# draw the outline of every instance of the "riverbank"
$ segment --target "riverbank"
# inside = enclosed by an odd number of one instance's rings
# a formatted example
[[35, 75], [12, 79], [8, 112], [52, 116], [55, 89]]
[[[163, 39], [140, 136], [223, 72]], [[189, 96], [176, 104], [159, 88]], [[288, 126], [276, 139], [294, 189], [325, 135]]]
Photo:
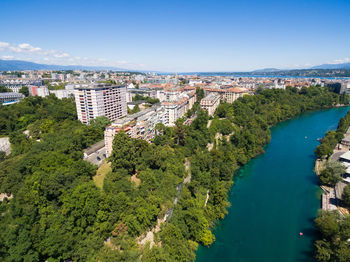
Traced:
[[[348, 182], [342, 179], [342, 180], [338, 182], [335, 186], [319, 185], [323, 192], [322, 191], [321, 205], [321, 209], [327, 211], [333, 211], [337, 210], [342, 216], [349, 215], [350, 213], [349, 209], [345, 208], [341, 206], [342, 200], [342, 194], [344, 189]], [[333, 149], [333, 153], [326, 159], [317, 158], [315, 162], [315, 174], [319, 177], [327, 162], [327, 161], [334, 162], [338, 162], [339, 157], [350, 150], [350, 146], [341, 142], [336, 144], [335, 148]], [[350, 127], [349, 125], [347, 133], [350, 132]]]
[[[321, 137], [328, 130], [336, 128], [338, 121], [346, 112], [347, 108], [334, 108], [332, 109], [305, 113], [294, 118], [278, 124], [271, 129], [271, 142], [264, 147], [265, 153], [254, 158], [240, 169], [235, 179], [235, 185], [229, 194], [229, 200], [231, 207], [226, 218], [219, 222], [215, 230], [216, 241], [210, 248], [200, 247], [197, 253], [197, 262], [217, 261], [276, 262], [314, 261], [312, 253], [315, 234], [313, 221], [320, 206], [320, 192], [317, 182], [317, 178], [313, 172], [315, 159], [312, 154], [317, 144], [317, 138]], [[303, 237], [299, 236], [299, 232], [304, 232]]]
[[320, 186], [323, 191], [322, 196], [322, 208], [314, 222], [317, 233], [317, 238], [314, 242], [314, 255], [317, 261], [350, 261], [350, 245], [349, 247], [350, 235], [348, 232], [348, 227], [350, 220], [349, 212], [350, 204], [349, 200], [350, 166], [349, 160], [350, 150], [350, 118], [350, 110], [346, 115], [340, 119], [336, 131], [328, 131], [315, 151], [318, 158], [315, 163], [315, 173], [317, 174]]
[[[342, 207], [342, 197], [344, 189], [350, 182], [349, 171], [347, 170], [349, 166], [347, 159], [346, 154], [350, 149], [350, 110], [339, 122], [336, 131], [328, 131], [320, 141], [321, 141], [320, 145], [316, 148], [315, 152], [318, 158], [315, 162], [315, 172], [319, 179], [320, 186], [323, 191], [322, 196], [321, 209], [327, 211], [332, 211], [337, 210], [343, 216], [349, 214], [349, 209]], [[336, 169], [340, 170], [342, 171], [336, 171]]]
[[[14, 145], [14, 154], [0, 164], [1, 184], [4, 192], [13, 193], [13, 200], [2, 202], [1, 230], [6, 239], [2, 239], [3, 247], [2, 260], [11, 260], [18, 246], [27, 247], [23, 252], [37, 255], [42, 260], [69, 260], [96, 261], [111, 257], [117, 261], [135, 261], [141, 258], [145, 261], [194, 261], [198, 244], [209, 246], [216, 239], [210, 230], [227, 214], [229, 192], [239, 194], [242, 182], [230, 192], [233, 183], [234, 171], [243, 166], [242, 171], [251, 166], [250, 160], [257, 161], [267, 155], [256, 156], [272, 145], [277, 147], [277, 160], [263, 162], [269, 164], [262, 174], [262, 167], [254, 171], [259, 172], [252, 191], [232, 207], [244, 217], [237, 225], [245, 230], [232, 232], [238, 244], [244, 239], [248, 240], [247, 248], [238, 248], [246, 253], [254, 253], [272, 261], [286, 257], [293, 259], [294, 252], [288, 249], [300, 244], [297, 254], [307, 252], [310, 241], [307, 235], [300, 239], [298, 233], [304, 229], [317, 211], [319, 202], [310, 191], [317, 190], [317, 183], [312, 171], [314, 160], [305, 155], [315, 143], [308, 134], [299, 133], [301, 125], [310, 128], [320, 136], [325, 130], [320, 124], [325, 125], [323, 117], [313, 122], [301, 122], [288, 132], [292, 136], [276, 137], [279, 142], [269, 144], [271, 135], [270, 128], [280, 122], [298, 116], [304, 112], [330, 107], [340, 102], [341, 97], [325, 88], [317, 87], [298, 89], [288, 87], [284, 90], [258, 90], [256, 95], [239, 98], [232, 104], [220, 104], [216, 115], [208, 129], [208, 115], [201, 109], [191, 125], [185, 125], [179, 120], [174, 128], [161, 126], [160, 133], [151, 144], [129, 137], [123, 132], [118, 133], [114, 140], [114, 153], [110, 158], [112, 172], [108, 172], [104, 180], [102, 190], [94, 184], [92, 178], [96, 173], [96, 168], [82, 159], [82, 149], [100, 139], [101, 133], [76, 121], [67, 120], [65, 116], [56, 119], [51, 132], [40, 135], [40, 144], [20, 135]], [[155, 244], [151, 249], [147, 244], [141, 249], [134, 239], [156, 226], [167, 210], [174, 208], [171, 218], [160, 226], [160, 231], [153, 235]], [[46, 115], [50, 121], [52, 108], [66, 115], [73, 103], [69, 100], [49, 101], [51, 97], [43, 99], [39, 114], [48, 106], [50, 110]], [[190, 162], [191, 179], [178, 190], [178, 185], [187, 175], [185, 163], [187, 157]], [[206, 145], [213, 142], [217, 132], [223, 136], [209, 152]], [[337, 108], [329, 111], [336, 113], [327, 119], [333, 123], [343, 109]], [[111, 242], [116, 248], [110, 248], [103, 243], [112, 233]], [[60, 102], [70, 103], [62, 110], [54, 104]], [[292, 165], [304, 161], [306, 170], [302, 171], [299, 165]], [[251, 210], [240, 209], [241, 205], [251, 207]], [[179, 192], [176, 205], [172, 202]], [[251, 252], [252, 246], [257, 247], [257, 252]], [[257, 256], [250, 261], [261, 261]], [[303, 150], [293, 149], [297, 144]], [[310, 183], [313, 178], [305, 174], [314, 176], [311, 190]], [[295, 122], [291, 120], [277, 126]], [[231, 134], [228, 142], [224, 136]], [[280, 169], [271, 170], [276, 164]], [[46, 243], [54, 243], [50, 249]], [[290, 239], [284, 239], [285, 236], [294, 236]], [[290, 156], [298, 152], [295, 159]], [[10, 107], [16, 109], [19, 103]], [[326, 110], [321, 114], [328, 115]]]

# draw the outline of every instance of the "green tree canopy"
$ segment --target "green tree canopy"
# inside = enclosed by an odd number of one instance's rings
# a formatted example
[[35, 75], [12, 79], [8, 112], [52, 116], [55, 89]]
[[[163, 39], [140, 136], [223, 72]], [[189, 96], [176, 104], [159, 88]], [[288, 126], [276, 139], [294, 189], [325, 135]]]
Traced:
[[107, 125], [108, 125], [112, 122], [105, 116], [100, 116], [93, 119], [92, 118], [90, 125], [95, 128], [104, 131]]
[[130, 138], [125, 132], [121, 131], [116, 134], [113, 141], [113, 150], [112, 154], [109, 158], [112, 164], [112, 168], [115, 172], [118, 169], [127, 169], [129, 174], [135, 174], [136, 168], [139, 163], [142, 152], [148, 147], [148, 143], [146, 141], [137, 139]]
[[19, 91], [19, 93], [21, 93], [26, 97], [30, 96], [29, 95], [29, 90], [27, 86], [23, 86]]
[[325, 166], [325, 167], [321, 172], [319, 176], [320, 183], [324, 185], [329, 185], [333, 186], [338, 182], [341, 180], [341, 176], [345, 173], [346, 169], [346, 167], [340, 163], [338, 162], [334, 162], [328, 161]]
[[350, 207], [350, 185], [347, 185], [344, 189], [342, 196], [344, 204], [349, 207]]

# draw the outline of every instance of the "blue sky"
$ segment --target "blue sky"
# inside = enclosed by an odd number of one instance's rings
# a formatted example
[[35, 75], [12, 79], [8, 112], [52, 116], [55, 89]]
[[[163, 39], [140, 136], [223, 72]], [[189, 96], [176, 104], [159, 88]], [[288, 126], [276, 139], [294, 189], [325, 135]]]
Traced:
[[186, 72], [187, 71], [244, 71], [271, 67], [280, 68], [298, 68], [327, 63], [350, 62], [350, 0], [249, 0], [215, 1], [211, 0], [191, 1], [146, 1], [132, 0], [128, 1], [52, 0], [0, 0], [0, 59], [20, 59], [52, 64], [110, 65], [132, 69]]

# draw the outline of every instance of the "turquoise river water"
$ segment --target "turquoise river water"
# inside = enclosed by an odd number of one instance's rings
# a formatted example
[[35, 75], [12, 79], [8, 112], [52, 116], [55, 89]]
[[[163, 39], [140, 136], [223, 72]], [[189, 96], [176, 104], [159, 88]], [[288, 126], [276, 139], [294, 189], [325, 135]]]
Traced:
[[[197, 262], [213, 261], [218, 262], [224, 261], [243, 262], [313, 262], [313, 241], [315, 237], [315, 232], [313, 226], [313, 221], [320, 206], [320, 190], [317, 184], [317, 177], [313, 171], [315, 158], [314, 150], [319, 143], [316, 138], [323, 137], [327, 130], [336, 129], [338, 121], [350, 108], [344, 107], [308, 113], [279, 124], [272, 128], [271, 141], [265, 148], [265, 153], [252, 160], [240, 170], [229, 196], [230, 207], [229, 213], [224, 220], [220, 221], [215, 230], [216, 241], [210, 248], [200, 247], [197, 253]], [[300, 232], [305, 234], [299, 237]]]

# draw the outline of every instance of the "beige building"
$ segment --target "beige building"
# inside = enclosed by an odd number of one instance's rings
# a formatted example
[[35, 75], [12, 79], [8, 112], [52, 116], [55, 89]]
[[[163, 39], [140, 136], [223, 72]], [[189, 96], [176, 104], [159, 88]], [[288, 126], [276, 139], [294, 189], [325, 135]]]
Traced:
[[166, 113], [165, 108], [158, 104], [140, 112], [125, 117], [114, 121], [111, 125], [107, 126], [104, 133], [104, 137], [106, 149], [106, 154], [108, 158], [112, 152], [113, 140], [115, 135], [122, 130], [132, 138], [143, 139], [149, 141], [155, 137], [155, 126], [159, 123], [165, 124], [166, 118]]
[[248, 90], [247, 89], [235, 87], [236, 88], [230, 88], [226, 89], [224, 93], [222, 94], [222, 98], [221, 98], [223, 102], [232, 103], [237, 99], [244, 96], [248, 94]]
[[166, 111], [166, 119], [165, 124], [169, 126], [174, 126], [177, 119], [178, 119], [184, 116], [187, 111], [191, 109], [196, 101], [196, 95], [195, 91], [187, 91], [181, 93], [174, 97], [173, 96], [173, 100], [167, 100], [163, 102], [162, 103]]
[[222, 102], [231, 103], [232, 103], [237, 99], [240, 97], [244, 97], [242, 96], [249, 94], [248, 90], [244, 88], [235, 87], [217, 88], [212, 88], [208, 87], [210, 88], [204, 88], [206, 94], [215, 93], [219, 94]]
[[220, 95], [217, 93], [209, 93], [207, 96], [202, 99], [200, 103], [201, 107], [202, 108], [207, 111], [210, 116], [213, 116], [217, 107], [219, 106], [220, 102]]

